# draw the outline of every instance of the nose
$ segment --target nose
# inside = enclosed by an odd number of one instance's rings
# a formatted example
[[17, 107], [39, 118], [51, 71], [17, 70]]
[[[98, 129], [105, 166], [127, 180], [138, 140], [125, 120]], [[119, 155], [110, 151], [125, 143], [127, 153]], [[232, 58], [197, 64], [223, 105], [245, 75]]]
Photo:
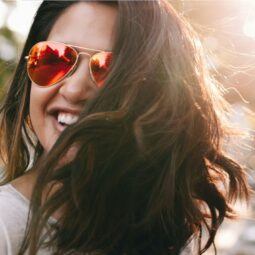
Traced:
[[60, 94], [69, 102], [73, 104], [77, 104], [82, 102], [93, 97], [95, 94], [97, 90], [97, 88], [91, 78], [88, 64], [89, 62], [89, 58], [84, 56], [83, 58], [80, 57], [76, 68], [72, 74], [68, 77], [62, 81], [62, 84], [58, 92]]

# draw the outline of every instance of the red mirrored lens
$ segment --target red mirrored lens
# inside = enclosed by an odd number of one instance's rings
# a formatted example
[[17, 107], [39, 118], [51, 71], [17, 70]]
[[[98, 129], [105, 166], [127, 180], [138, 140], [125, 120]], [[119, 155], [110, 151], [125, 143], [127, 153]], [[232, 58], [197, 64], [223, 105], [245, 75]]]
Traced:
[[92, 77], [98, 86], [98, 87], [102, 87], [109, 71], [112, 60], [112, 53], [110, 52], [100, 52], [93, 55], [90, 61], [90, 65], [91, 73]]
[[38, 85], [43, 86], [49, 86], [54, 84], [58, 82], [64, 78], [72, 69], [74, 65], [77, 58], [77, 54], [75, 50], [68, 46], [62, 43], [54, 42], [40, 42], [33, 46], [30, 52], [28, 62], [28, 73], [32, 81]]

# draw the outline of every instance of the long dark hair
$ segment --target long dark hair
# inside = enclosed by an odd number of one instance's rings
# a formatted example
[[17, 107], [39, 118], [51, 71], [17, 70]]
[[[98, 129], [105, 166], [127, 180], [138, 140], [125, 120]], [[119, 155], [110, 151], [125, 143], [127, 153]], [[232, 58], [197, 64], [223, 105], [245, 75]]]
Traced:
[[[42, 148], [39, 142], [35, 143], [31, 140], [26, 122], [29, 106], [30, 82], [26, 73], [26, 64], [24, 58], [35, 43], [46, 39], [55, 21], [63, 11], [76, 2], [70, 1], [44, 1], [38, 10], [23, 50], [13, 81], [1, 110], [2, 115], [1, 130], [1, 154], [5, 163], [5, 177], [2, 183], [6, 183], [25, 173], [31, 158], [28, 147], [34, 146], [35, 155], [32, 167], [39, 173], [30, 204], [31, 216], [19, 255], [28, 249], [30, 255], [36, 254], [40, 245], [55, 247], [55, 254], [63, 254], [69, 251], [93, 254], [129, 255], [148, 254], [178, 254], [195, 235], [200, 240], [203, 225], [207, 228], [209, 235], [207, 242], [204, 247], [198, 246], [199, 254], [203, 253], [213, 244], [215, 235], [224, 218], [233, 213], [228, 203], [233, 199], [248, 197], [248, 190], [242, 167], [224, 153], [222, 141], [231, 131], [225, 118], [230, 105], [224, 100], [222, 87], [211, 78], [207, 70], [202, 48], [197, 35], [186, 21], [180, 17], [166, 0], [155, 1], [104, 1], [101, 3], [116, 5], [118, 9], [118, 18], [116, 26], [116, 39], [113, 51], [115, 60], [105, 85], [95, 98], [91, 99], [85, 107], [77, 123], [65, 129], [48, 155], [42, 156]], [[73, 159], [60, 167], [58, 163], [74, 145], [78, 150]], [[50, 184], [59, 188], [42, 203], [42, 192]], [[50, 217], [60, 207], [64, 212], [56, 223], [47, 225]], [[47, 229], [46, 233], [47, 241], [42, 238], [43, 229]], [[227, 187], [226, 193], [219, 189], [225, 183]]]

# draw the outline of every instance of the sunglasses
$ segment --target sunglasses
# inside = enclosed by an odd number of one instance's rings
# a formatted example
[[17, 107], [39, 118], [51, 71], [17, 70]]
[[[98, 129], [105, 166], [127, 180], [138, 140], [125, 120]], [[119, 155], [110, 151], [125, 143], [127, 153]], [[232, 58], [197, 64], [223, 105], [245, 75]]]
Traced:
[[112, 61], [112, 52], [108, 51], [98, 50], [76, 46], [71, 45], [60, 42], [46, 41], [35, 43], [31, 49], [28, 56], [24, 57], [27, 59], [27, 72], [29, 77], [31, 81], [40, 86], [44, 87], [48, 87], [56, 84], [72, 74], [76, 67], [78, 62], [79, 56], [83, 54], [89, 56], [89, 66], [90, 76], [92, 80], [98, 87], [102, 87], [109, 72]]

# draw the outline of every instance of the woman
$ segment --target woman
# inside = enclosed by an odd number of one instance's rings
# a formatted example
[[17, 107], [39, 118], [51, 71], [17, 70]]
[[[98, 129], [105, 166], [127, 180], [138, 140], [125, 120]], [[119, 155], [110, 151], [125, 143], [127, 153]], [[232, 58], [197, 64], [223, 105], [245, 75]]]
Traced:
[[[209, 235], [205, 246], [198, 245], [197, 253], [201, 254], [213, 244], [215, 235], [224, 218], [233, 213], [229, 205], [231, 199], [248, 197], [248, 190], [242, 168], [225, 154], [222, 148], [222, 138], [230, 133], [224, 117], [229, 107], [222, 97], [222, 91], [212, 80], [207, 72], [203, 53], [195, 33], [185, 21], [177, 14], [166, 0], [151, 1], [114, 1], [108, 2], [46, 1], [42, 3], [36, 15], [5, 101], [2, 107], [1, 138], [1, 154], [5, 164], [5, 173], [0, 192], [2, 249], [1, 254], [51, 254], [163, 254], [180, 254], [194, 237], [201, 243], [202, 227], [206, 227]], [[17, 217], [17, 204], [23, 203], [23, 213]], [[219, 188], [227, 182], [226, 193]], [[30, 206], [29, 220], [27, 221], [28, 206]]]

